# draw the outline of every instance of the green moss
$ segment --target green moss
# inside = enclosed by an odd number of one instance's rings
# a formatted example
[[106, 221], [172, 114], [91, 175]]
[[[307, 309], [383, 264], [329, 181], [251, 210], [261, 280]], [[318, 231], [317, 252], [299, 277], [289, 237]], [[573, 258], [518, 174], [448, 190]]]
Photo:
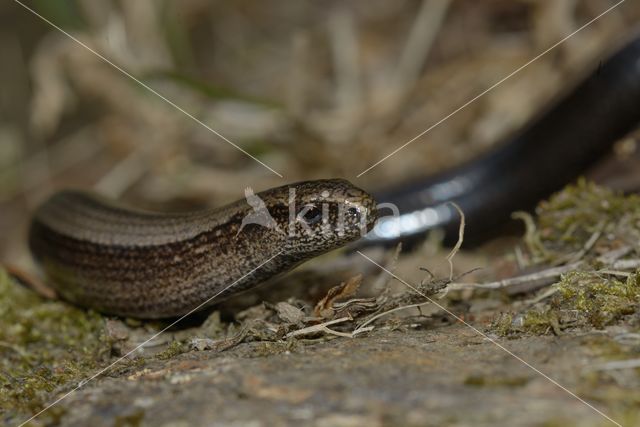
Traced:
[[494, 322], [494, 330], [504, 336], [514, 333], [525, 332], [540, 334], [552, 332], [559, 334], [563, 328], [572, 327], [600, 328], [614, 323], [624, 316], [636, 312], [640, 303], [640, 277], [638, 271], [623, 281], [618, 275], [598, 272], [601, 262], [598, 256], [640, 240], [640, 196], [627, 196], [580, 179], [577, 184], [568, 186], [538, 206], [535, 219], [526, 213], [517, 216], [525, 222], [527, 232], [523, 238], [531, 264], [560, 265], [581, 260], [580, 270], [567, 273], [554, 285], [557, 290], [556, 294], [517, 316], [518, 321], [504, 319]]
[[499, 335], [504, 337], [521, 333], [529, 333], [537, 335], [547, 334], [552, 331], [559, 335], [560, 331], [558, 318], [556, 312], [552, 309], [548, 307], [543, 308], [536, 308], [528, 310], [521, 316], [516, 316], [511, 313], [507, 314], [503, 313], [495, 319], [492, 325], [492, 330]]
[[494, 320], [491, 326], [492, 331], [496, 333], [500, 336], [506, 336], [510, 335], [513, 331], [513, 319], [514, 317], [512, 313], [500, 313]]
[[510, 376], [490, 375], [470, 375], [464, 379], [464, 384], [467, 385], [481, 387], [518, 387], [526, 385], [529, 381], [529, 377], [516, 376], [508, 377]]
[[16, 422], [25, 415], [29, 415], [40, 409], [50, 397], [50, 393], [75, 383], [92, 374], [110, 355], [110, 342], [103, 336], [104, 326], [103, 318], [96, 313], [84, 311], [60, 302], [45, 301], [30, 291], [15, 283], [4, 270], [0, 269], [0, 341], [0, 412], [16, 417]]
[[527, 332], [539, 335], [548, 333], [552, 331], [559, 333], [558, 319], [556, 314], [550, 307], [542, 310], [532, 309], [526, 312], [523, 317], [522, 328]]
[[563, 190], [555, 194], [547, 201], [541, 202], [536, 210], [537, 218], [534, 229], [532, 224], [527, 224], [528, 233], [525, 242], [536, 263], [553, 262], [559, 257], [580, 251], [594, 233], [600, 232], [608, 236], [608, 241], [640, 238], [640, 231], [636, 225], [640, 219], [640, 196], [633, 195], [628, 196], [580, 179], [577, 184], [568, 186]]
[[600, 328], [614, 323], [626, 315], [634, 314], [638, 309], [640, 304], [640, 272], [633, 273], [625, 280], [619, 280], [613, 277], [601, 274], [596, 271], [575, 271], [563, 275], [560, 281], [555, 285], [558, 291], [547, 305], [526, 310], [522, 315], [521, 322], [514, 322], [513, 315], [502, 315], [493, 322], [492, 329], [501, 336], [506, 336], [516, 333], [526, 332], [539, 335], [553, 332], [560, 335], [562, 329], [570, 326]]
[[184, 344], [179, 341], [173, 341], [165, 350], [157, 354], [155, 357], [160, 360], [166, 360], [171, 359], [187, 351], [188, 351], [188, 346]]
[[610, 276], [603, 276], [596, 272], [570, 272], [562, 277], [558, 285], [559, 295], [554, 301], [560, 309], [573, 310], [584, 316], [590, 325], [599, 328], [613, 323], [624, 315], [634, 313], [640, 301], [640, 277], [638, 272], [631, 275], [624, 281], [619, 280]]

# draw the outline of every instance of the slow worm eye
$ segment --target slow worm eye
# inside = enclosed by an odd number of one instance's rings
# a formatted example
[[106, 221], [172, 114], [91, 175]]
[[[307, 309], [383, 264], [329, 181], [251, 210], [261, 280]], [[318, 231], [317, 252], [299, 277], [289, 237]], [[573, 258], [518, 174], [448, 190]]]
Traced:
[[355, 218], [358, 219], [360, 218], [360, 212], [358, 208], [354, 207], [351, 207], [347, 209], [347, 215]]

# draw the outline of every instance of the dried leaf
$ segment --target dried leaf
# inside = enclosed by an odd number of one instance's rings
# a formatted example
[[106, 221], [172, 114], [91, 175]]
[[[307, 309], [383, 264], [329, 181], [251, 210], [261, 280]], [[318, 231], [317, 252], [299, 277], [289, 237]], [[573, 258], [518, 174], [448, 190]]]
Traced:
[[339, 285], [332, 288], [328, 291], [326, 296], [317, 303], [314, 309], [314, 314], [325, 319], [334, 317], [334, 311], [333, 307], [335, 302], [355, 295], [362, 281], [362, 274], [357, 275], [352, 277]]

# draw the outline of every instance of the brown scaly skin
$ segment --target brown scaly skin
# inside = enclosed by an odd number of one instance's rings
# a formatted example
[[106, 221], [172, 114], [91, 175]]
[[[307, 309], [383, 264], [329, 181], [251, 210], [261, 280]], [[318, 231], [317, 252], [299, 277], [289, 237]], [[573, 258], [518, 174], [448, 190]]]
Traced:
[[[243, 199], [219, 209], [185, 213], [158, 213], [134, 210], [87, 193], [66, 191], [55, 194], [38, 209], [32, 220], [29, 240], [32, 253], [43, 269], [50, 283], [63, 298], [75, 304], [110, 314], [142, 318], [161, 318], [183, 315], [207, 301], [201, 308], [253, 287], [278, 274], [288, 271], [306, 260], [344, 245], [361, 237], [361, 227], [370, 230], [376, 218], [375, 202], [370, 195], [346, 181], [334, 179], [302, 182], [271, 189], [257, 194], [264, 203], [279, 229], [252, 224], [245, 226], [238, 234], [243, 218], [254, 209]], [[290, 188], [295, 188], [295, 212], [290, 209]], [[341, 212], [344, 219], [343, 230], [337, 229]]]

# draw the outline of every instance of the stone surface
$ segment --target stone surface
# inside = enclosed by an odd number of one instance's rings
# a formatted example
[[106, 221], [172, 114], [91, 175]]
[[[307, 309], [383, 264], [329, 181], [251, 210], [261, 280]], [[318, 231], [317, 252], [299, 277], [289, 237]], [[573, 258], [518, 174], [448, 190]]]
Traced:
[[[251, 426], [286, 426], [309, 425], [323, 426], [434, 425], [614, 425], [587, 405], [466, 326], [456, 324], [429, 330], [388, 331], [379, 330], [355, 339], [341, 338], [315, 343], [246, 343], [226, 352], [187, 352], [167, 361], [153, 361], [147, 365], [123, 370], [116, 376], [94, 380], [62, 402], [57, 409], [61, 426], [85, 424], [94, 426], [139, 425], [185, 426], [190, 425]], [[617, 402], [609, 405], [605, 396], [590, 388], [589, 368], [599, 356], [593, 351], [593, 340], [610, 340], [605, 336], [591, 334], [583, 336], [531, 337], [498, 341], [511, 351], [568, 389], [574, 391], [621, 423], [635, 416]]]

